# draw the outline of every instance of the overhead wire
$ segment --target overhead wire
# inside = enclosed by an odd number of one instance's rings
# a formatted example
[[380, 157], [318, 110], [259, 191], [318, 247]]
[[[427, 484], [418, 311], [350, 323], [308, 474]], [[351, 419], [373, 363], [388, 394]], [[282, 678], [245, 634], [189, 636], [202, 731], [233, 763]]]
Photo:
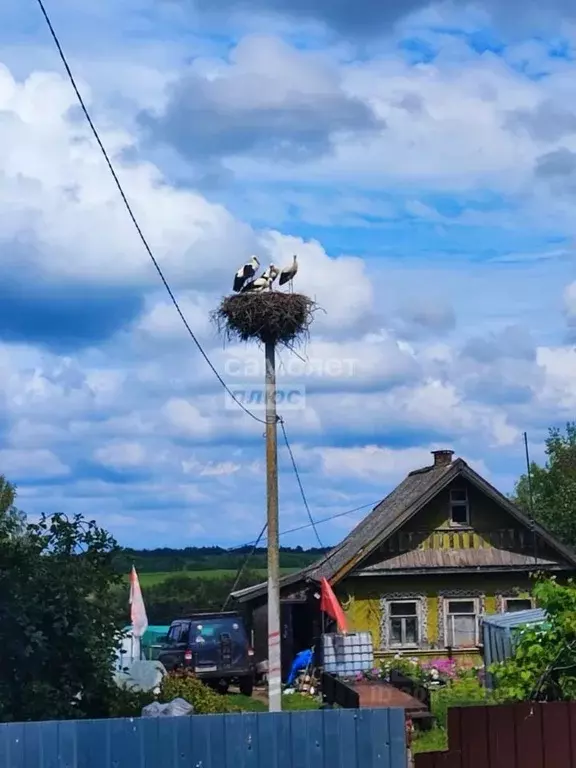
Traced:
[[317, 529], [316, 524], [312, 516], [305, 492], [302, 483], [291, 446], [289, 442], [284, 423], [284, 421], [280, 416], [279, 421], [285, 442], [296, 478], [302, 498], [308, 517], [313, 529], [320, 548], [324, 548], [324, 546]]
[[58, 52], [67, 75], [83, 113], [95, 139], [117, 188], [123, 203], [140, 239], [174, 306], [182, 322], [201, 355], [223, 388], [237, 405], [248, 415], [257, 422], [265, 424], [265, 420], [258, 417], [243, 404], [230, 389], [208, 356], [188, 322], [169, 283], [140, 226], [110, 158], [78, 87], [77, 83], [52, 22], [45, 6], [43, 0], [36, 0]]
[[[341, 512], [322, 518], [316, 520], [314, 525], [319, 525], [363, 510], [369, 507], [373, 507], [380, 503], [381, 499], [376, 500], [378, 501], [361, 505], [352, 509]], [[307, 529], [313, 526], [311, 523], [306, 523], [280, 532], [280, 537]], [[229, 548], [226, 551], [230, 552], [250, 546], [254, 545], [254, 540]]]
[[[259, 423], [266, 424], [266, 420], [258, 417], [243, 404], [230, 389], [210, 359], [188, 322], [173, 291], [140, 226], [112, 162], [83, 98], [67, 58], [51, 20], [43, 0], [36, 0], [59, 55], [69, 80], [85, 118], [103, 157], [131, 221], [178, 315], [194, 344], [222, 387], [243, 412]], [[282, 536], [312, 526], [321, 549], [325, 549], [317, 530], [317, 524], [349, 514], [372, 505], [363, 505], [354, 509], [317, 521], [313, 519], [292, 450], [286, 432], [284, 421], [280, 416], [279, 421], [306, 511], [311, 525], [300, 526], [281, 533]], [[267, 525], [265, 525], [252, 550], [239, 570], [236, 579], [237, 584], [251, 556], [256, 549], [265, 532]]]
[[263, 527], [250, 552], [246, 556], [244, 560], [241, 564], [238, 569], [232, 586], [227, 597], [222, 606], [221, 611], [225, 611], [228, 604], [239, 583], [242, 576], [246, 569], [251, 558], [254, 554], [267, 528], [267, 523], [265, 523], [264, 527]]

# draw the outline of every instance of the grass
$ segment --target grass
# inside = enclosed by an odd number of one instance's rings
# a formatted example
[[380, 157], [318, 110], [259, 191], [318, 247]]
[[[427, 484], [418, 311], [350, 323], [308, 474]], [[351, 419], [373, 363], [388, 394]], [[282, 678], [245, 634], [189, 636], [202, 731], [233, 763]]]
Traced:
[[[193, 571], [191, 570], [183, 571], [139, 573], [139, 580], [142, 587], [150, 587], [161, 583], [167, 579], [173, 577], [183, 577], [203, 579], [209, 579], [228, 578], [233, 579], [236, 575], [236, 570], [230, 569], [216, 569], [212, 570], [205, 570]], [[257, 572], [264, 580], [267, 576], [267, 569], [257, 569]], [[295, 570], [291, 568], [280, 568], [281, 574], [288, 574]], [[130, 579], [128, 574], [125, 581]]]
[[[297, 711], [316, 710], [320, 707], [317, 699], [300, 694], [296, 693], [282, 696], [282, 707], [283, 711]], [[237, 707], [246, 712], [268, 712], [268, 705], [261, 699], [243, 696], [239, 694], [228, 694], [227, 698], [231, 705]]]

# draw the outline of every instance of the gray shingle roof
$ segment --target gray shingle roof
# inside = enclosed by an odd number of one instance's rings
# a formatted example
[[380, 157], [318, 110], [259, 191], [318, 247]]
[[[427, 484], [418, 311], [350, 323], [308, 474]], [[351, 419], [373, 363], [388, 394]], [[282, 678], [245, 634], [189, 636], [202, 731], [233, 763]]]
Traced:
[[454, 473], [457, 462], [447, 466], [437, 467], [431, 466], [412, 472], [386, 497], [374, 508], [372, 512], [357, 525], [344, 540], [319, 561], [307, 569], [309, 576], [316, 579], [324, 577], [330, 579], [353, 558], [358, 557], [376, 538], [383, 539], [391, 532], [403, 515], [422, 499], [439, 481]]
[[[526, 526], [532, 526], [529, 518], [507, 498], [471, 468], [460, 458], [447, 465], [426, 467], [412, 472], [350, 532], [346, 538], [323, 557], [306, 568], [281, 579], [280, 586], [284, 587], [305, 580], [319, 581], [323, 577], [331, 580], [346, 567], [354, 566], [363, 560], [454, 479], [459, 476], [463, 476], [495, 501], [510, 514]], [[534, 528], [538, 535], [563, 557], [570, 566], [576, 566], [576, 555], [537, 523]], [[398, 556], [407, 569], [453, 567], [438, 561], [420, 564], [418, 557], [429, 557], [418, 552]], [[246, 600], [266, 592], [266, 584], [260, 584], [232, 594], [237, 599]], [[503, 553], [501, 565], [509, 567], [522, 567], [523, 563], [518, 561], [512, 562], [511, 555]], [[391, 561], [391, 567], [384, 569], [380, 566], [379, 573], [384, 570], [397, 571], [400, 567]], [[475, 563], [470, 566], [489, 567], [489, 563]], [[447, 555], [448, 559], [462, 555]], [[455, 567], [467, 567], [464, 562]]]

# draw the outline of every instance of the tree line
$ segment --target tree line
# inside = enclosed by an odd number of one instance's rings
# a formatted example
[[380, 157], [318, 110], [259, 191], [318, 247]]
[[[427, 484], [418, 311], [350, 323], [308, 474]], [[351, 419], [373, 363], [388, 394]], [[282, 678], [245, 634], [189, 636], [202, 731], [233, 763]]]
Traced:
[[[241, 567], [247, 555], [253, 551], [251, 545], [230, 551], [220, 547], [189, 547], [181, 549], [163, 548], [148, 550], [139, 550], [127, 548], [120, 550], [116, 558], [116, 565], [119, 571], [125, 573], [134, 565], [139, 573], [178, 572], [188, 572], [216, 570], [235, 570]], [[318, 548], [280, 547], [280, 566], [284, 568], [298, 569], [306, 567], [321, 556], [326, 550]], [[266, 568], [266, 548], [258, 547], [250, 557], [250, 566], [254, 569]]]

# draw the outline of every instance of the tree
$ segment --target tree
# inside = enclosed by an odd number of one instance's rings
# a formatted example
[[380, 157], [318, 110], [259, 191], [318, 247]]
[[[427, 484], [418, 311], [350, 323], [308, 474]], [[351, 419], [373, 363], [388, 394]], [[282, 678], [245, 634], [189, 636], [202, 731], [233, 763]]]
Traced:
[[[545, 466], [541, 467], [535, 463], [531, 463], [531, 473], [534, 517], [563, 542], [572, 547], [576, 547], [576, 422], [566, 424], [565, 434], [555, 428], [549, 430], [549, 435], [546, 441], [546, 452], [547, 460]], [[531, 513], [530, 490], [527, 474], [523, 474], [515, 486], [514, 501], [527, 513]]]
[[25, 514], [15, 507], [16, 492], [16, 487], [6, 480], [4, 476], [0, 474], [0, 535], [13, 535], [22, 532], [25, 525]]
[[513, 657], [491, 668], [496, 684], [496, 694], [501, 701], [528, 700], [573, 700], [576, 696], [576, 586], [572, 580], [566, 585], [559, 585], [554, 577], [538, 581], [533, 592], [540, 606], [546, 611], [547, 619], [545, 625], [529, 626], [520, 630]]
[[113, 562], [118, 546], [107, 532], [78, 515], [70, 520], [64, 515], [55, 515], [24, 527], [23, 536], [0, 536], [0, 721], [18, 721], [106, 716], [110, 712], [117, 690], [113, 682], [113, 658], [118, 643], [117, 612], [111, 587], [121, 578], [115, 571]]

